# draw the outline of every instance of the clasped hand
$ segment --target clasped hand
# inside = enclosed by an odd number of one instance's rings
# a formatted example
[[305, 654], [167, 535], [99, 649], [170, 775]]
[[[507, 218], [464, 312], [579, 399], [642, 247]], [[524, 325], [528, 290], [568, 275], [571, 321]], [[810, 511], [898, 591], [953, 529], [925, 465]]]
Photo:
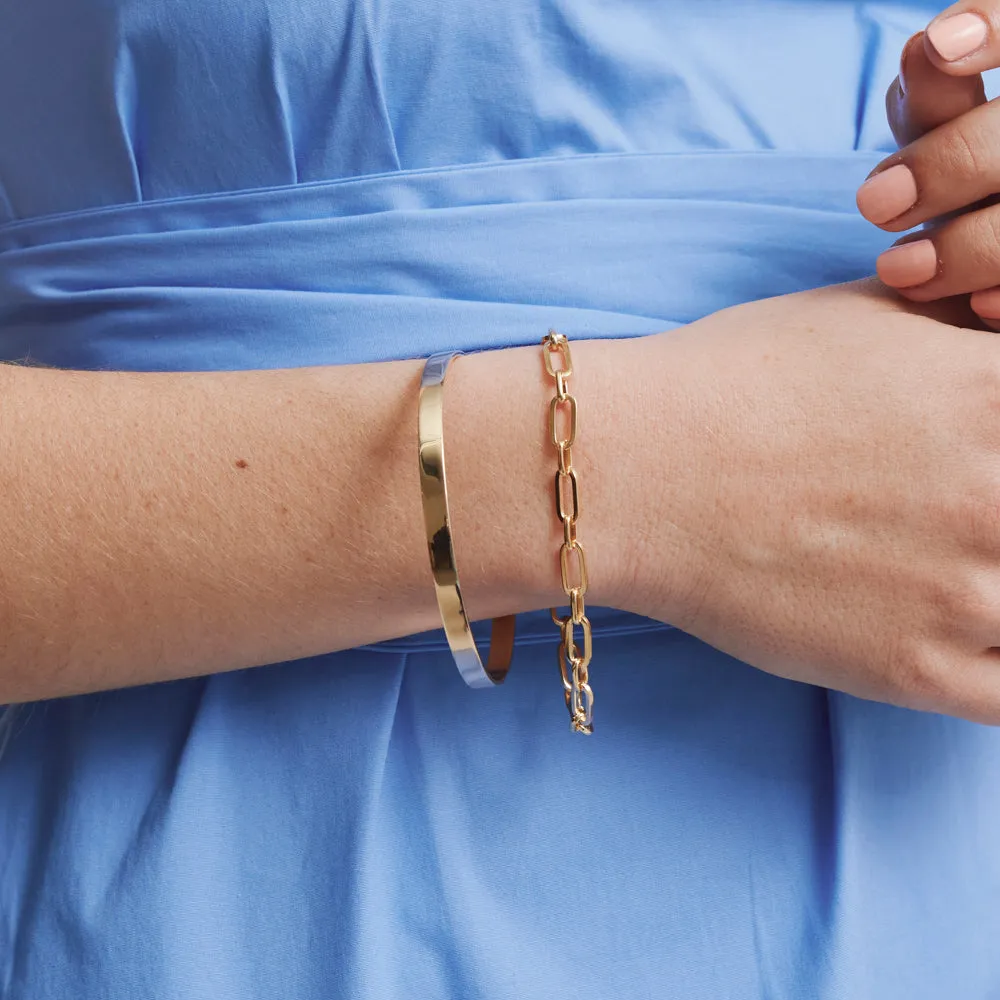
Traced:
[[904, 238], [878, 259], [879, 277], [915, 303], [971, 293], [971, 306], [989, 326], [1000, 327], [1000, 205], [994, 202], [1000, 190], [1000, 101], [987, 102], [981, 72], [1000, 65], [1000, 2], [996, 0], [954, 4], [908, 42], [902, 54], [900, 72], [887, 94], [887, 108], [894, 135], [903, 148], [882, 162], [858, 193], [858, 207], [867, 219], [889, 232], [900, 232], [925, 224], [927, 228]]
[[[1000, 343], [975, 315], [1000, 325], [1000, 206], [989, 201], [1000, 189], [1000, 103], [986, 103], [980, 71], [1000, 62], [1000, 0], [953, 6], [905, 46], [901, 74], [887, 96], [891, 125], [905, 147], [887, 159], [858, 195], [865, 217], [892, 232], [932, 224], [880, 258], [879, 274], [903, 296], [872, 280], [734, 307], [650, 341], [655, 357], [640, 392], [663, 409], [656, 504], [633, 513], [658, 529], [632, 540], [628, 609], [671, 622], [764, 671], [895, 704], [1000, 725]], [[664, 388], [663, 371], [684, 373]]]

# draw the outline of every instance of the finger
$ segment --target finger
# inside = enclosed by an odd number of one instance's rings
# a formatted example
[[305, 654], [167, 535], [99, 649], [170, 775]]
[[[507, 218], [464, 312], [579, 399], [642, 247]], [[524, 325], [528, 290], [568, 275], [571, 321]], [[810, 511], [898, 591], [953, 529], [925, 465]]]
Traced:
[[925, 52], [922, 32], [911, 37], [904, 47], [901, 57], [899, 75], [890, 87], [886, 99], [887, 112], [891, 128], [898, 144], [904, 146], [940, 126], [962, 115], [986, 101], [984, 84], [980, 75], [955, 77], [947, 74], [936, 67]]
[[962, 0], [948, 8], [930, 22], [925, 33], [925, 49], [929, 58], [937, 68], [950, 75], [970, 75], [1000, 66], [1000, 2], [996, 0]]
[[975, 292], [971, 297], [970, 304], [972, 309], [987, 326], [994, 330], [1000, 330], [1000, 285], [993, 288]]
[[905, 237], [879, 257], [876, 265], [878, 274], [885, 284], [896, 289], [913, 301], [921, 302], [990, 289], [1000, 284], [1000, 206], [994, 205], [953, 219], [934, 228]]
[[947, 122], [883, 161], [857, 192], [857, 206], [864, 217], [887, 231], [899, 232], [976, 203], [1000, 191], [1000, 101], [993, 101], [974, 108], [953, 121]]
[[942, 653], [919, 671], [905, 697], [901, 699], [909, 708], [945, 714], [983, 725], [1000, 726], [1000, 650], [988, 649], [976, 655]]

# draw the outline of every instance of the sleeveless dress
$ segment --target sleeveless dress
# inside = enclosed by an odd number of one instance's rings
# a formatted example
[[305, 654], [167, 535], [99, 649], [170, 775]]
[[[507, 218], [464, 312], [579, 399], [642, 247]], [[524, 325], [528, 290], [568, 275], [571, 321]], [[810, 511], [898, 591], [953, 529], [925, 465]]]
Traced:
[[[336, 654], [221, 675], [35, 704], [22, 710], [0, 768], [0, 994], [5, 1000], [439, 998], [522, 1000], [526, 997], [985, 1000], [1000, 996], [1000, 732], [961, 721], [867, 702], [761, 673], [664, 624], [600, 607], [593, 611], [597, 733], [588, 740], [569, 733], [548, 612], [521, 616], [512, 675], [496, 692], [464, 687], [439, 630]], [[881, 101], [904, 41], [940, 8], [918, 0], [435, 0], [13, 0], [0, 6], [0, 356], [71, 368], [153, 370], [264, 368], [369, 361], [533, 343], [552, 325], [577, 338], [645, 335], [734, 303], [863, 276], [890, 240], [856, 215], [852, 193], [891, 143]]]

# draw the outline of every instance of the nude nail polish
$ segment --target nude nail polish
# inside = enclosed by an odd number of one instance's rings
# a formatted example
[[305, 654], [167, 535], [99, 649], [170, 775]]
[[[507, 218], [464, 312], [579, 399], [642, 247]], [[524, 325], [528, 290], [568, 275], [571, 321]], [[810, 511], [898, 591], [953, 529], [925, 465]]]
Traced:
[[908, 288], [924, 284], [936, 275], [938, 268], [937, 249], [931, 240], [924, 239], [893, 247], [883, 253], [877, 260], [876, 265], [878, 275], [885, 284], [895, 288]]
[[964, 13], [933, 22], [926, 30], [927, 38], [939, 56], [945, 61], [952, 62], [969, 56], [985, 44], [989, 31], [986, 21], [978, 15], [970, 13]]
[[858, 209], [867, 220], [877, 225], [882, 225], [900, 216], [916, 203], [918, 196], [917, 184], [914, 175], [908, 167], [902, 164], [897, 164], [866, 180], [859, 189], [856, 197]]

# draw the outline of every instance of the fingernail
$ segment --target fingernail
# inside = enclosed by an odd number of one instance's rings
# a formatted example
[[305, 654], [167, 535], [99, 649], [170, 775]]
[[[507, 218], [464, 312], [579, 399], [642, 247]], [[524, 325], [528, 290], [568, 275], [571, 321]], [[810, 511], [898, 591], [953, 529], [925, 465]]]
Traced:
[[944, 60], [950, 62], [967, 57], [984, 45], [988, 36], [988, 25], [982, 17], [971, 13], [964, 13], [933, 22], [926, 30], [927, 38], [939, 56]]
[[916, 203], [918, 195], [915, 177], [909, 168], [902, 164], [898, 164], [866, 180], [858, 190], [856, 198], [858, 209], [867, 220], [877, 225], [882, 225], [900, 216]]
[[937, 252], [933, 242], [926, 239], [890, 248], [877, 259], [877, 274], [885, 284], [895, 288], [906, 288], [924, 284], [936, 275], [938, 268]]

